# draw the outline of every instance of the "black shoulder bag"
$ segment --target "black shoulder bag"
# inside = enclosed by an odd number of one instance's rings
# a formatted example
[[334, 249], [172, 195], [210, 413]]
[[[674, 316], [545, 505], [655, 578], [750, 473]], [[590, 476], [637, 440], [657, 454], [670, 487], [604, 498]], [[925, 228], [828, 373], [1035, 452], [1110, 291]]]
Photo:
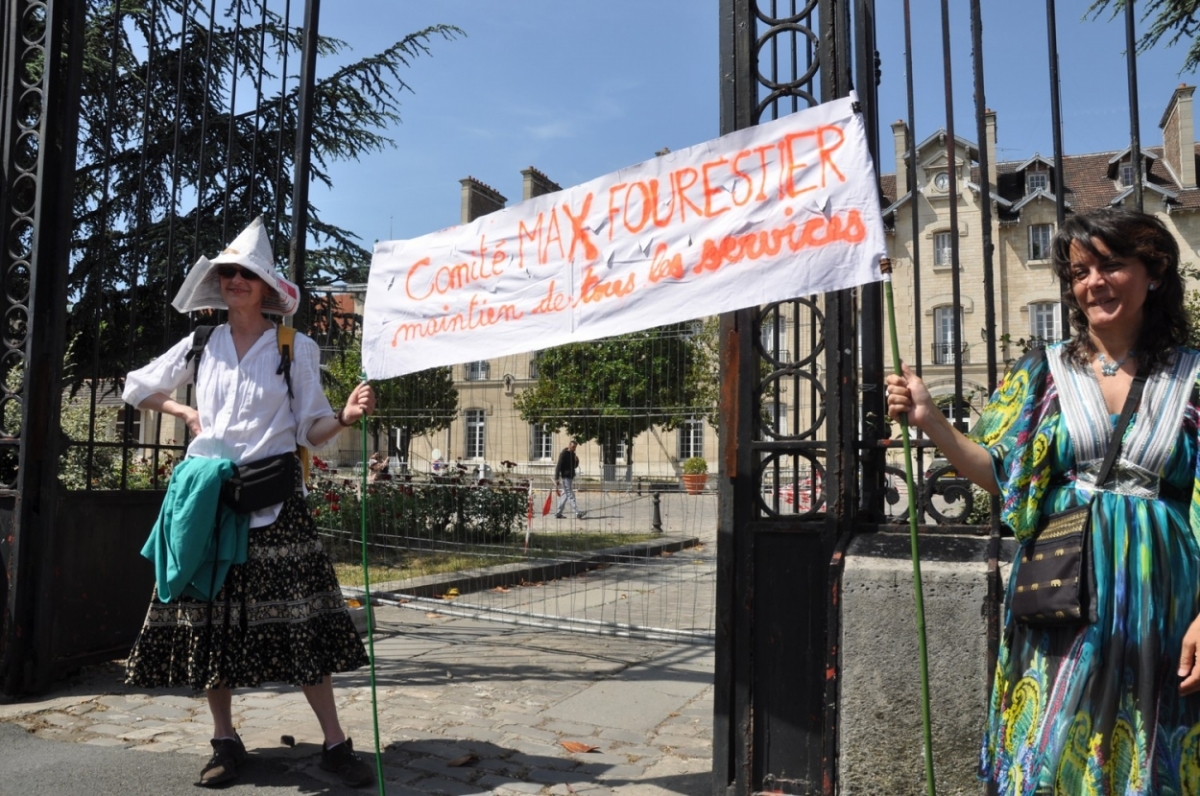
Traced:
[[[1065, 626], [1095, 622], [1097, 618], [1094, 563], [1090, 543], [1090, 522], [1094, 495], [1085, 505], [1041, 517], [1035, 536], [1022, 547], [1010, 609], [1017, 621], [1029, 626]], [[1140, 367], [1132, 383], [1096, 481], [1097, 490], [1105, 484], [1119, 454], [1125, 432], [1132, 415], [1139, 403], [1147, 375]]]
[[235, 466], [235, 474], [223, 483], [221, 495], [223, 501], [233, 510], [240, 513], [250, 513], [282, 502], [296, 492], [299, 481], [299, 461], [294, 453], [289, 452]]

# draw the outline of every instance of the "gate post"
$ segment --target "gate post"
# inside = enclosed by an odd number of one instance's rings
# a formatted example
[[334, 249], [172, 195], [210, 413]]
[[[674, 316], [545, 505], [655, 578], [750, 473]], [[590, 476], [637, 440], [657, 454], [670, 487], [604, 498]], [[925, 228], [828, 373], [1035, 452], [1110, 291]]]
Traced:
[[0, 407], [15, 401], [20, 408], [20, 429], [4, 428], [0, 440], [0, 519], [6, 527], [0, 535], [12, 540], [0, 548], [6, 574], [6, 590], [0, 642], [0, 686], [7, 695], [46, 686], [52, 667], [46, 666], [52, 638], [53, 533], [59, 489], [61, 378], [65, 347], [66, 289], [73, 216], [73, 193], [83, 53], [85, 10], [83, 0], [4, 0], [3, 103], [0, 131], [4, 176], [0, 188], [0, 276], [4, 289], [5, 324], [0, 332]]
[[[764, 791], [787, 794], [834, 794], [836, 787], [836, 668], [838, 541], [852, 533], [858, 510], [858, 347], [854, 290], [826, 294], [823, 306], [798, 302], [773, 307], [774, 341], [780, 324], [793, 325], [792, 346], [810, 345], [803, 354], [793, 349], [783, 359], [763, 351], [763, 311], [756, 308], [726, 314], [721, 317], [721, 422], [714, 718], [713, 793], [722, 796], [746, 796]], [[721, 130], [722, 135], [824, 100], [846, 96], [851, 89], [850, 0], [816, 0], [792, 4], [790, 14], [769, 0], [720, 0]], [[780, 412], [780, 390], [768, 397], [763, 370], [773, 368], [772, 378], [815, 384], [807, 407], [811, 428], [781, 433], [777, 416], [772, 435], [763, 432], [769, 397], [774, 414]], [[801, 488], [799, 462], [806, 462], [810, 508], [802, 512], [792, 496]], [[813, 340], [800, 340], [800, 311], [811, 311]], [[796, 426], [800, 425], [800, 389], [787, 393]], [[780, 511], [780, 493], [786, 490], [789, 511]]]

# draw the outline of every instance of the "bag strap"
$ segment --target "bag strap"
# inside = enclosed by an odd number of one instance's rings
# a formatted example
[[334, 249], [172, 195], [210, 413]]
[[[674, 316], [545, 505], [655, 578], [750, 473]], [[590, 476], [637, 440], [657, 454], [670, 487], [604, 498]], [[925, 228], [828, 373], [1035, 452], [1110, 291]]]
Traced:
[[282, 375], [286, 383], [289, 399], [294, 399], [290, 370], [296, 332], [295, 328], [281, 324], [276, 324], [277, 345], [280, 355], [280, 363], [277, 370], [277, 375]]
[[1124, 434], [1133, 413], [1138, 406], [1148, 374], [1148, 368], [1141, 364], [1130, 387], [1124, 406], [1116, 427], [1110, 440], [1105, 459], [1095, 481], [1098, 488], [1102, 487], [1107, 481], [1110, 471], [1113, 466], [1121, 448]]
[[190, 361], [194, 363], [193, 383], [198, 385], [198, 372], [200, 360], [208, 341], [216, 327], [212, 325], [202, 325], [196, 327], [193, 332], [192, 343], [192, 347], [185, 357], [185, 363]]
[[[287, 386], [289, 403], [294, 402], [294, 397], [290, 370], [295, 346], [296, 331], [294, 327], [276, 324], [277, 345], [280, 355], [280, 363], [276, 373], [282, 375]], [[300, 460], [302, 476], [305, 484], [309, 483], [312, 455], [310, 449], [306, 446], [298, 446], [296, 453]]]

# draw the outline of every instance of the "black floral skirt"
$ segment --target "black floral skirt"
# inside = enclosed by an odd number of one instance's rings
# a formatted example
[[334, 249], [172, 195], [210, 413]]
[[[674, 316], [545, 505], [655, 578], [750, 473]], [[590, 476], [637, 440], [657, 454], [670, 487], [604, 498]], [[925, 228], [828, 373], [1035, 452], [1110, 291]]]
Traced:
[[231, 566], [222, 588], [212, 603], [183, 597], [164, 605], [155, 590], [145, 622], [126, 663], [126, 683], [141, 687], [189, 686], [197, 690], [216, 687], [255, 687], [265, 682], [284, 682], [296, 685], [317, 685], [326, 674], [354, 670], [368, 663], [366, 651], [347, 609], [331, 563], [318, 538], [316, 526], [302, 497], [296, 496], [286, 500], [276, 521], [269, 526], [250, 529], [247, 563]]

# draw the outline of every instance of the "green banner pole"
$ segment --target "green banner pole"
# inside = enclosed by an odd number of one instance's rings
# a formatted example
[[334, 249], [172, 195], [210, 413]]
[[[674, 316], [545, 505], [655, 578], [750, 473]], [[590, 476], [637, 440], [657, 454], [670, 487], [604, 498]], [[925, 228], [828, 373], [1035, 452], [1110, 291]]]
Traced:
[[[374, 647], [374, 629], [373, 606], [371, 599], [367, 539], [367, 505], [368, 468], [367, 445], [368, 440], [366, 414], [360, 418], [362, 467], [360, 487], [360, 519], [362, 562], [364, 585], [364, 605], [367, 621], [367, 633], [370, 675], [371, 698], [374, 738], [376, 778], [379, 796], [386, 796], [382, 765], [382, 757], [377, 700], [375, 654]], [[360, 374], [361, 383], [366, 383], [366, 372]]]
[[[904, 453], [906, 481], [909, 505], [910, 538], [915, 606], [915, 616], [917, 629], [922, 693], [922, 711], [925, 767], [927, 796], [936, 796], [932, 743], [929, 676], [925, 618], [918, 538], [918, 515], [920, 511], [920, 503], [915, 497], [912, 452], [906, 416], [900, 416], [899, 421]], [[880, 268], [884, 276], [883, 280], [894, 373], [902, 376], [893, 294], [891, 262], [888, 258], [881, 258]]]

